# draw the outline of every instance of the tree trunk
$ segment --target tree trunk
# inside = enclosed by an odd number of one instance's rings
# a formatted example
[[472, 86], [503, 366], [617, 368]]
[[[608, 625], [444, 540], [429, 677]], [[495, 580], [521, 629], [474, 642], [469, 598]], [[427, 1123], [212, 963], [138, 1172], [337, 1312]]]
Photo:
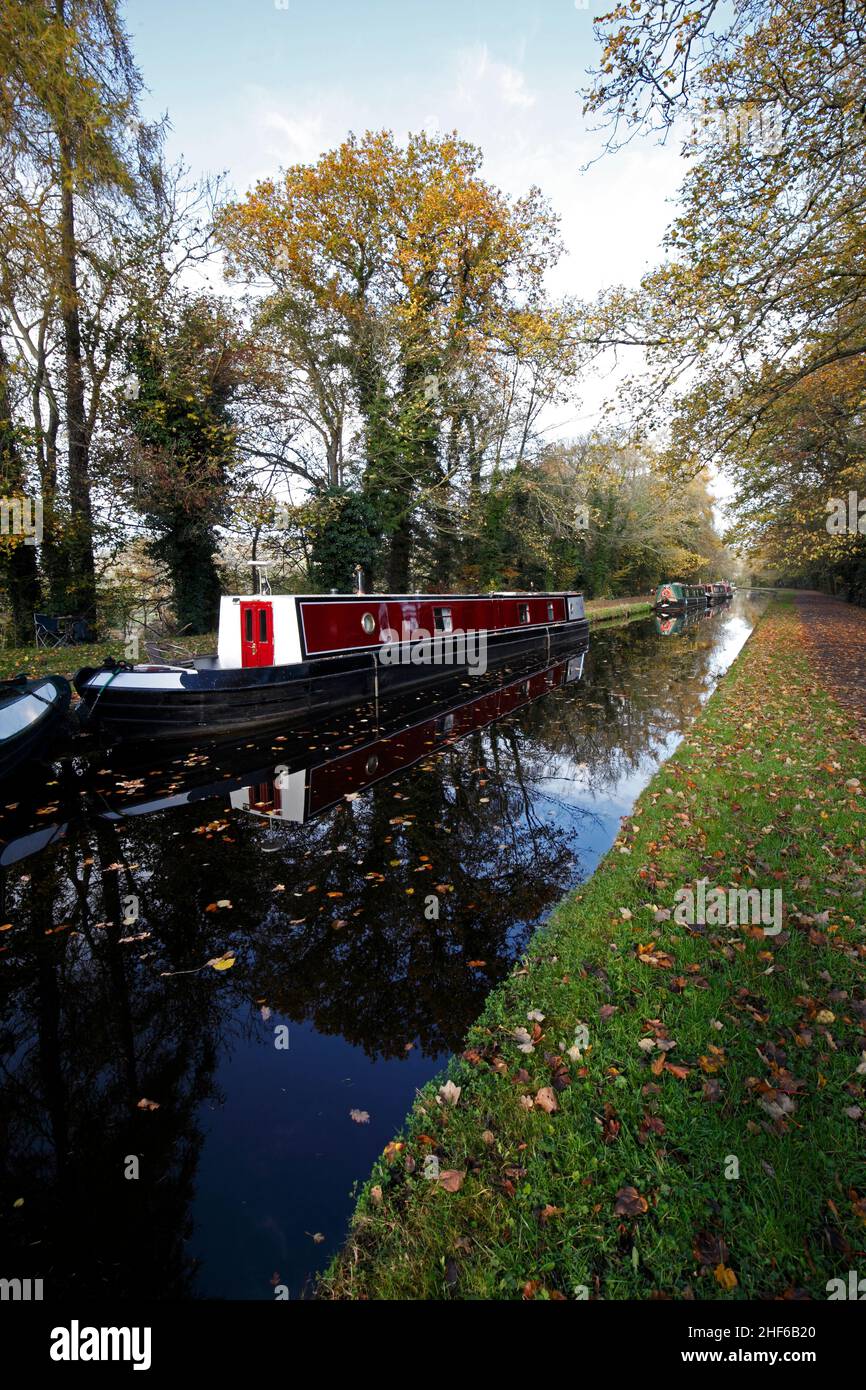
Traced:
[[[0, 567], [9, 594], [15, 638], [20, 643], [32, 643], [34, 636], [33, 614], [39, 603], [40, 590], [37, 564], [36, 535], [20, 539], [10, 551], [0, 551], [4, 558]], [[0, 496], [10, 497], [25, 494], [25, 480], [12, 419], [12, 409], [8, 383], [8, 358], [0, 341]]]
[[[66, 425], [68, 440], [68, 482], [70, 509], [70, 535], [67, 543], [69, 604], [74, 610], [89, 612], [95, 607], [95, 570], [89, 468], [89, 444], [86, 415], [77, 275], [77, 252], [74, 199], [74, 151], [68, 130], [58, 131], [61, 194], [60, 225], [61, 233], [60, 298], [65, 354]], [[65, 25], [65, 0], [56, 0], [56, 12], [59, 21]]]
[[408, 593], [412, 535], [411, 523], [408, 518], [403, 518], [392, 535], [388, 560], [387, 587], [390, 593]]

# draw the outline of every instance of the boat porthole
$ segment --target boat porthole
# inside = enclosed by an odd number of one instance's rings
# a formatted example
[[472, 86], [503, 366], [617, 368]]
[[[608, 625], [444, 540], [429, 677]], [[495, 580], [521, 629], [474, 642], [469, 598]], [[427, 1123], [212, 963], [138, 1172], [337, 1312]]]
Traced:
[[368, 634], [372, 634], [375, 630], [376, 624], [375, 619], [372, 613], [367, 612], [363, 614], [362, 621], [363, 630]]
[[378, 755], [374, 754], [371, 754], [366, 761], [365, 768], [367, 775], [372, 775], [377, 771], [379, 763]]

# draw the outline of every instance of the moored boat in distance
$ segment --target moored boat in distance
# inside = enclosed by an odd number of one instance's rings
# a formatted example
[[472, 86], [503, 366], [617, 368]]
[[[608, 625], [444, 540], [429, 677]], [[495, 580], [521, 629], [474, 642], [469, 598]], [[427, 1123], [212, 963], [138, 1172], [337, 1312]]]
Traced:
[[294, 595], [253, 594], [221, 598], [217, 654], [182, 663], [129, 665], [112, 661], [77, 672], [75, 686], [81, 696], [83, 727], [97, 727], [114, 737], [189, 736], [232, 733], [291, 724], [322, 711], [352, 707], [446, 679], [479, 675], [536, 652], [547, 658], [587, 639], [588, 627], [582, 594], [565, 591], [550, 593], [505, 593], [452, 595], [394, 594]]
[[691, 584], [680, 581], [671, 581], [658, 585], [653, 608], [659, 613], [682, 613], [689, 609], [723, 602], [732, 597], [733, 587], [726, 581], [702, 584]]
[[46, 754], [50, 749], [52, 742], [61, 729], [71, 701], [71, 686], [63, 677], [52, 675], [30, 680], [23, 675], [0, 684], [0, 778], [4, 778], [27, 760]]

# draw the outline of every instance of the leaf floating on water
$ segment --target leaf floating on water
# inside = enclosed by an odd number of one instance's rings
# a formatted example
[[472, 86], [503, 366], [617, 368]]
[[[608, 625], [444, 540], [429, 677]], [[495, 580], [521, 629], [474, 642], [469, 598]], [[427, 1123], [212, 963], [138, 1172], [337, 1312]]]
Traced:
[[368, 1124], [370, 1120], [369, 1112], [354, 1108], [349, 1111], [350, 1118], [357, 1124]]
[[231, 952], [226, 952], [220, 957], [208, 960], [207, 965], [218, 971], [224, 971], [229, 969], [236, 963], [236, 956]]
[[146, 1098], [141, 1098], [137, 1104], [137, 1108], [141, 1110], [150, 1111], [154, 1111], [160, 1108], [160, 1104]]

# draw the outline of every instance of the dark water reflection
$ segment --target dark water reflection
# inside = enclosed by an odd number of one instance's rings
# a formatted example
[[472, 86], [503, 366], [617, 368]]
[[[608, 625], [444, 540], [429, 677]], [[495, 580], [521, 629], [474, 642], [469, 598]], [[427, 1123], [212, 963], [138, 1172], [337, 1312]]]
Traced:
[[[4, 1276], [43, 1278], [46, 1298], [77, 1291], [86, 1296], [272, 1298], [275, 1281], [301, 1295], [343, 1239], [353, 1187], [399, 1126], [417, 1088], [439, 1069], [555, 901], [593, 870], [641, 788], [670, 752], [747, 636], [758, 610], [742, 595], [731, 607], [664, 633], [653, 619], [603, 632], [571, 660], [455, 686], [436, 704], [429, 696], [376, 722], [370, 709], [294, 738], [195, 753], [100, 755], [54, 782], [1, 789], [6, 808], [0, 823], [0, 1107], [3, 1152], [0, 1233]], [[236, 964], [221, 972], [206, 964], [230, 952]]]

